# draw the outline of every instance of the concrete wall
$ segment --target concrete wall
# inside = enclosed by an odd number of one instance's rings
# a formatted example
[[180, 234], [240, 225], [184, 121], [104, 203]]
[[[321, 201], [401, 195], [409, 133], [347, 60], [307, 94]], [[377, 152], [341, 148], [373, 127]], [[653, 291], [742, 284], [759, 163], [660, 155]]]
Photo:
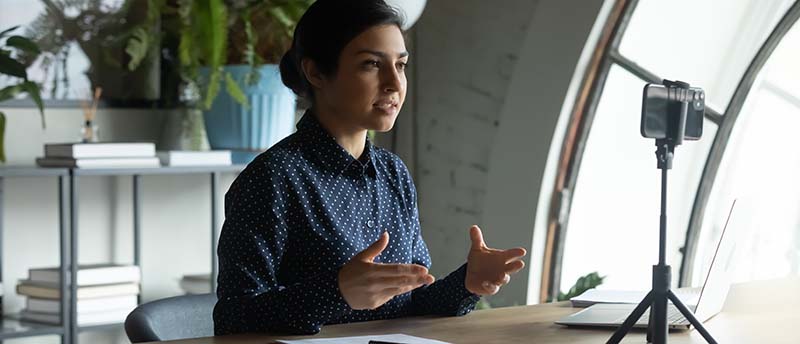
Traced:
[[531, 252], [527, 258], [528, 268], [517, 274], [499, 294], [488, 299], [495, 306], [533, 303], [536, 298], [528, 298], [529, 285], [533, 296], [538, 291], [544, 227], [534, 232], [535, 223], [543, 220], [547, 213], [537, 214], [537, 206], [547, 201], [552, 184], [546, 177], [548, 159], [556, 159], [560, 149], [560, 139], [554, 139], [563, 104], [568, 113], [571, 102], [565, 101], [571, 81], [577, 73], [578, 80], [583, 70], [577, 69], [583, 51], [604, 1], [554, 0], [493, 2], [472, 0], [468, 1], [430, 1], [415, 30], [418, 41], [415, 51], [418, 119], [417, 180], [423, 231], [434, 261], [433, 272], [441, 276], [464, 263], [469, 245], [467, 230], [472, 223], [481, 225], [488, 245], [499, 248], [522, 246]]

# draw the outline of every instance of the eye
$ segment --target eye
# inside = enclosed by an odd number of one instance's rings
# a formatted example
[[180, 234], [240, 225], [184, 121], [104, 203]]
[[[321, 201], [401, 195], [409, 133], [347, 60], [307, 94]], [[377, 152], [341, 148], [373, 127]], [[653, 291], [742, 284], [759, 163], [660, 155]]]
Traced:
[[401, 71], [405, 70], [408, 64], [407, 62], [399, 62], [397, 65], [398, 70], [402, 70]]
[[376, 68], [380, 68], [380, 62], [377, 60], [368, 60], [363, 63], [363, 64], [365, 67], [370, 68], [374, 67]]

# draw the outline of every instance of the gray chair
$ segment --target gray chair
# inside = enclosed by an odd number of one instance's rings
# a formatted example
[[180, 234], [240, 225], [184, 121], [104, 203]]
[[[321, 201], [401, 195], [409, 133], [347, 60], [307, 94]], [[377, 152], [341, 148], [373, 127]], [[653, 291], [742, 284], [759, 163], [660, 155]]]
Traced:
[[213, 309], [217, 301], [216, 294], [199, 294], [173, 297], [157, 300], [140, 305], [127, 316], [125, 323], [125, 331], [130, 341], [134, 343], [204, 337], [214, 335], [213, 316]]

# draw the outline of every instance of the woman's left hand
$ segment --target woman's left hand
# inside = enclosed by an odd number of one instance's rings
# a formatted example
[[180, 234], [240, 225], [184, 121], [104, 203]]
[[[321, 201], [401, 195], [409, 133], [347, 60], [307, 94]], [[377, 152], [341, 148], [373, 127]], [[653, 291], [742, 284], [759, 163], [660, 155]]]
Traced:
[[465, 281], [465, 287], [471, 292], [478, 295], [492, 295], [498, 292], [501, 287], [510, 281], [510, 275], [516, 273], [524, 267], [524, 262], [519, 259], [526, 255], [526, 250], [520, 247], [506, 250], [500, 250], [487, 247], [483, 239], [482, 233], [480, 229], [477, 225], [473, 225], [470, 229], [470, 235], [472, 243], [467, 262], [467, 271]]

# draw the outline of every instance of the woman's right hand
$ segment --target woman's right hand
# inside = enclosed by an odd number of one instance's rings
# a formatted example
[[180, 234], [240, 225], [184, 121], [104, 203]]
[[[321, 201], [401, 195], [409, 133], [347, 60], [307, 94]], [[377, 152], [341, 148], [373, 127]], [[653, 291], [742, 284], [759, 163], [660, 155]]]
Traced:
[[396, 296], [413, 290], [423, 285], [434, 283], [434, 277], [428, 273], [428, 268], [415, 264], [385, 264], [372, 262], [388, 245], [389, 235], [385, 231], [379, 239], [364, 250], [356, 255], [340, 269], [338, 276], [338, 283], [340, 291], [345, 300], [351, 308], [357, 310], [378, 308]]

